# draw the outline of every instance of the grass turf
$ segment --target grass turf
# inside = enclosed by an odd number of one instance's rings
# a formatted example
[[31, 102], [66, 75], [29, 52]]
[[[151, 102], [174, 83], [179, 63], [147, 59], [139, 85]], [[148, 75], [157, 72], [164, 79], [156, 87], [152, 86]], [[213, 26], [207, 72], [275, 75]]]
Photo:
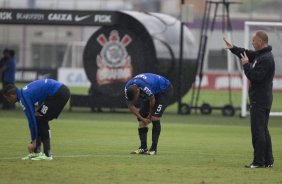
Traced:
[[[166, 113], [162, 122], [162, 130], [159, 145], [159, 151], [157, 156], [129, 155], [130, 151], [136, 149], [139, 144], [137, 133], [137, 124], [135, 118], [129, 113], [91, 113], [83, 111], [64, 112], [59, 119], [51, 122], [52, 136], [52, 148], [54, 156], [54, 161], [23, 161], [19, 159], [26, 154], [26, 149], [29, 139], [29, 133], [26, 120], [22, 111], [19, 109], [15, 111], [0, 111], [0, 184], [24, 184], [28, 183], [57, 184], [120, 183], [124, 184], [131, 183], [197, 183], [201, 184], [208, 183], [241, 183], [282, 183], [281, 173], [282, 169], [282, 141], [282, 127], [281, 118], [277, 117], [270, 118], [270, 129], [272, 137], [275, 160], [275, 167], [271, 169], [245, 169], [242, 165], [251, 163], [252, 155], [252, 149], [248, 119], [224, 117], [220, 115], [204, 116], [199, 115], [181, 116], [174, 113]], [[148, 140], [150, 141], [150, 131]]]

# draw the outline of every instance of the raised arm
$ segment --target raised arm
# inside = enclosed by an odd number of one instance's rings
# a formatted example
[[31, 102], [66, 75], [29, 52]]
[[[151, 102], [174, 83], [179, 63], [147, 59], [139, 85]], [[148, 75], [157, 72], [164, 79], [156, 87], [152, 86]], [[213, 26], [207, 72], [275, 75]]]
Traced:
[[232, 44], [231, 41], [229, 41], [225, 36], [223, 39], [226, 45], [227, 49], [228, 49], [239, 58], [241, 59], [241, 55], [242, 53], [243, 55], [244, 51], [249, 59], [249, 62], [253, 63], [253, 62], [255, 58], [256, 52], [251, 50], [248, 50], [244, 48], [238, 47]]
[[227, 49], [232, 49], [233, 48], [233, 44], [225, 37], [223, 37], [223, 39], [226, 45]]

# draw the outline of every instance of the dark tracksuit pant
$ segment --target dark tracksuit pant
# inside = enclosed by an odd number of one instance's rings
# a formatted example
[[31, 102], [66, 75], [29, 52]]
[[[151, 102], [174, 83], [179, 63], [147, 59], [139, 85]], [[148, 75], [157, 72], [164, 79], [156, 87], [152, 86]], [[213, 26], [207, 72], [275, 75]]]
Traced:
[[264, 107], [254, 103], [251, 103], [250, 110], [251, 120], [251, 124], [252, 142], [254, 150], [254, 158], [253, 163], [257, 164], [258, 165], [264, 165], [273, 164], [272, 145], [271, 141], [271, 137], [268, 130], [268, 124], [270, 109]]

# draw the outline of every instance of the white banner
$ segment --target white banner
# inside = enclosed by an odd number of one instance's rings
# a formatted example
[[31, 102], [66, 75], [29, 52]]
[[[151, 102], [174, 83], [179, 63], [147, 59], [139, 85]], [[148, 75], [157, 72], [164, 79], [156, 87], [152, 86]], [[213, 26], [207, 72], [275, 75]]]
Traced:
[[91, 84], [87, 77], [84, 69], [82, 68], [59, 68], [58, 73], [58, 80], [68, 86], [88, 87], [91, 85]]

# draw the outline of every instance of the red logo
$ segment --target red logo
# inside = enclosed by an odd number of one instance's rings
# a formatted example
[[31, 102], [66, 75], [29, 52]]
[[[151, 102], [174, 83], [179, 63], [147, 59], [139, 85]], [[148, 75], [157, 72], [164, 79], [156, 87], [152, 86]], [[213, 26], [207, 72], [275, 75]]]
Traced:
[[97, 84], [101, 85], [120, 82], [125, 82], [132, 78], [132, 70], [133, 70], [131, 62], [131, 58], [128, 54], [126, 47], [130, 44], [132, 40], [130, 36], [126, 34], [121, 40], [119, 34], [118, 30], [113, 30], [110, 34], [109, 39], [106, 38], [104, 34], [99, 35], [97, 39], [98, 43], [103, 47], [99, 55], [97, 55], [96, 61], [98, 68], [96, 75]]

